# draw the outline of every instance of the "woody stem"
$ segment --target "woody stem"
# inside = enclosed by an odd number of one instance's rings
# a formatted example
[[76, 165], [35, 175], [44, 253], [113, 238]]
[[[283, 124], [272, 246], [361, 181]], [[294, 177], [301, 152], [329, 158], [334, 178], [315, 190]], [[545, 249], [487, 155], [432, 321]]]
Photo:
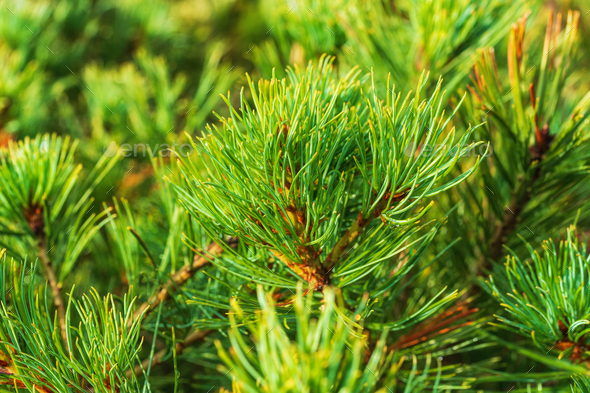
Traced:
[[326, 279], [325, 274], [321, 271], [321, 267], [313, 264], [298, 263], [291, 260], [283, 254], [275, 250], [272, 250], [273, 255], [278, 259], [284, 263], [295, 273], [300, 277], [311, 285], [315, 289], [322, 287], [326, 284]]
[[370, 213], [366, 219], [361, 211], [346, 232], [337, 242], [328, 256], [325, 261], [325, 265], [331, 270], [342, 256], [344, 252], [355, 240], [362, 232], [367, 225], [375, 218], [379, 217], [383, 209], [387, 208], [388, 204], [397, 202], [403, 199], [406, 195], [406, 190], [390, 197], [384, 196], [374, 209]]
[[46, 251], [46, 245], [44, 237], [39, 235], [37, 241], [39, 253], [39, 258], [42, 262], [44, 266], [45, 275], [51, 290], [52, 295], [54, 299], [54, 303], [57, 311], [60, 328], [61, 333], [65, 348], [65, 353], [69, 355], [68, 341], [67, 338], [66, 326], [65, 307], [61, 293], [61, 289], [58, 283], [55, 272], [52, 267], [49, 258], [47, 257], [48, 251]]
[[[160, 364], [163, 358], [167, 354], [168, 349], [163, 349], [155, 354], [151, 360], [151, 362], [149, 358], [143, 360], [141, 365], [138, 364], [134, 369], [131, 369], [126, 372], [128, 378], [134, 373], [137, 376], [141, 375], [144, 370], [151, 366], [152, 368]], [[203, 330], [199, 331], [196, 331], [188, 335], [182, 343], [176, 343], [176, 347], [175, 349], [177, 356], [181, 353], [188, 347], [194, 343], [203, 339], [210, 333], [213, 332], [210, 330]]]
[[[200, 270], [204, 266], [211, 262], [208, 257], [196, 254], [193, 260], [192, 264], [183, 267], [175, 273], [172, 276], [168, 282], [160, 287], [154, 295], [139, 307], [130, 323], [132, 323], [143, 314], [144, 318], [162, 302], [169, 298], [174, 289], [184, 284]], [[219, 255], [223, 252], [223, 248], [215, 242], [212, 242], [207, 248], [207, 253], [215, 257]]]

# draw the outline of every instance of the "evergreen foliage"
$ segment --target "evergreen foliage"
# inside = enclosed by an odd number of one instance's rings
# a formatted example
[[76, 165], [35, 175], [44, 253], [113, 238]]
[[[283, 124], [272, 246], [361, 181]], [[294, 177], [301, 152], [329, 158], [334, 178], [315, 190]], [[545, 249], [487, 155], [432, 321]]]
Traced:
[[587, 37], [590, 5], [582, 2], [440, 0], [424, 1], [186, 1], [142, 3], [136, 0], [6, 2], [0, 14], [0, 392], [269, 392], [409, 393], [414, 392], [590, 392], [590, 258], [588, 252], [590, 162], [588, 125], [590, 48]]

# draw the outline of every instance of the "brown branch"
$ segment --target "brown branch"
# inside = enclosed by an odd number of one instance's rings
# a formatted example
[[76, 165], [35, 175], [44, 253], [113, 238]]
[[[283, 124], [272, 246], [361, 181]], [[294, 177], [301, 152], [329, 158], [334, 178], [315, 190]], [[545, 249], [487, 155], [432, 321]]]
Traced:
[[[175, 273], [168, 282], [164, 285], [146, 302], [140, 306], [138, 310], [134, 313], [134, 318], [129, 322], [131, 323], [141, 317], [145, 318], [151, 311], [161, 303], [170, 297], [171, 292], [177, 287], [182, 285], [188, 281], [193, 275], [212, 260], [202, 255], [196, 254], [191, 265], [186, 265]], [[186, 339], [181, 343], [176, 343], [176, 353], [178, 354], [193, 343], [205, 337], [212, 330], [205, 330], [203, 331], [196, 331], [188, 335]], [[138, 376], [150, 365], [150, 358], [143, 360], [141, 364], [136, 366], [133, 370], [128, 370], [126, 374], [129, 379], [134, 373]], [[219, 255], [223, 252], [223, 248], [216, 242], [212, 242], [207, 248], [206, 252], [214, 257]], [[151, 367], [159, 365], [168, 349], [163, 349], [152, 358]], [[238, 245], [234, 238], [230, 239], [230, 246]]]
[[[203, 255], [196, 254], [193, 260], [192, 264], [183, 266], [182, 268], [172, 275], [171, 279], [165, 284], [161, 286], [153, 296], [147, 301], [141, 305], [134, 315], [134, 318], [129, 322], [131, 323], [141, 317], [145, 310], [144, 318], [162, 302], [169, 298], [170, 294], [176, 288], [182, 285], [198, 272], [202, 267], [211, 262], [209, 258]], [[207, 253], [215, 257], [219, 255], [223, 252], [223, 248], [219, 244], [212, 242], [207, 248]]]
[[335, 245], [330, 253], [326, 259], [326, 263], [331, 266], [334, 266], [337, 260], [341, 257], [344, 252], [348, 247], [360, 234], [364, 229], [373, 219], [377, 217], [376, 211], [374, 211], [369, 217], [365, 218], [364, 217], [362, 212], [359, 212], [358, 216], [345, 233], [338, 241]]
[[578, 364], [584, 362], [590, 369], [590, 358], [583, 356], [588, 352], [588, 347], [582, 343], [584, 342], [584, 336], [577, 342], [571, 341], [568, 336], [569, 331], [567, 326], [560, 320], [558, 322], [558, 326], [563, 338], [554, 343], [554, 347], [558, 350], [562, 352], [571, 347], [573, 347], [572, 352], [570, 359], [574, 364]]
[[58, 316], [61, 334], [64, 345], [65, 353], [69, 355], [69, 349], [67, 343], [65, 308], [63, 299], [61, 293], [61, 289], [58, 283], [55, 273], [47, 256], [46, 246], [44, 236], [38, 236], [37, 242], [39, 253], [38, 257], [42, 262], [44, 266], [45, 275], [51, 290]]
[[[380, 216], [383, 209], [387, 208], [388, 204], [394, 203], [403, 199], [407, 194], [408, 190], [392, 195], [388, 192], [372, 211], [366, 219], [361, 212], [340, 240], [335, 245], [326, 259], [322, 264], [319, 259], [321, 252], [316, 252], [306, 247], [298, 247], [298, 254], [305, 263], [298, 263], [291, 260], [285, 255], [276, 250], [272, 250], [273, 255], [288, 266], [291, 270], [308, 283], [317, 291], [321, 291], [329, 282], [328, 275], [346, 249], [360, 234], [367, 225], [375, 218]], [[301, 235], [302, 230], [305, 226], [303, 222], [298, 222], [299, 218], [293, 213], [288, 210], [289, 217], [283, 217], [286, 221], [288, 220], [293, 223], [298, 235]]]
[[[502, 220], [496, 225], [492, 239], [489, 246], [489, 259], [496, 261], [503, 255], [503, 247], [509, 234], [512, 233], [516, 226], [518, 220], [524, 208], [530, 199], [530, 192], [527, 191], [522, 198], [518, 198], [518, 191], [513, 197], [510, 203], [509, 210], [505, 211]], [[482, 259], [481, 268], [484, 269], [489, 269], [491, 266], [488, 259], [485, 255]]]
[[[22, 379], [26, 379], [17, 374], [18, 368], [14, 364], [10, 356], [7, 355], [0, 351], [0, 375], [10, 376], [11, 378], [5, 380], [3, 379], [0, 380], [0, 385], [10, 385], [19, 389], [25, 389], [27, 388]], [[32, 373], [36, 381], [28, 378], [31, 383], [32, 381], [34, 391], [41, 393], [53, 393], [57, 391], [54, 387], [49, 384], [44, 378], [36, 374]], [[17, 351], [13, 349], [16, 356]], [[68, 387], [72, 387], [72, 385], [68, 385]], [[40, 368], [42, 372], [44, 370]], [[48, 386], [40, 385], [44, 384]]]
[[69, 349], [67, 345], [67, 340], [65, 316], [65, 308], [61, 292], [61, 287], [59, 286], [57, 278], [47, 254], [52, 250], [47, 250], [45, 237], [46, 237], [43, 209], [41, 205], [33, 204], [23, 209], [23, 214], [27, 222], [37, 241], [38, 253], [38, 258], [43, 262], [45, 275], [52, 293], [58, 317], [61, 334], [64, 343], [65, 353], [69, 355]]
[[535, 145], [531, 146], [530, 150], [531, 154], [531, 164], [537, 164], [529, 178], [522, 181], [512, 197], [509, 209], [505, 211], [502, 220], [496, 225], [492, 239], [489, 244], [488, 255], [482, 255], [479, 266], [480, 272], [491, 269], [490, 260], [497, 261], [503, 254], [503, 247], [508, 237], [515, 229], [521, 214], [530, 200], [532, 188], [541, 175], [541, 170], [540, 163], [543, 159], [544, 155], [549, 149], [553, 137], [549, 133], [548, 126], [546, 123], [540, 132]]
[[291, 260], [286, 256], [278, 251], [272, 250], [273, 255], [289, 267], [297, 275], [310, 284], [310, 286], [319, 291], [328, 283], [326, 275], [323, 271], [323, 267], [316, 259], [303, 263], [298, 263]]
[[[540, 119], [538, 113], [542, 108], [537, 107], [537, 98], [534, 84], [530, 83], [529, 88], [531, 106], [534, 112], [535, 144], [528, 148], [531, 155], [530, 165], [536, 165], [529, 177], [521, 182], [512, 197], [510, 204], [501, 221], [497, 223], [486, 254], [481, 255], [478, 267], [479, 274], [483, 274], [485, 270], [490, 270], [491, 266], [490, 261], [497, 261], [503, 254], [503, 247], [508, 237], [515, 229], [521, 214], [531, 199], [531, 190], [541, 175], [541, 168], [540, 164], [550, 147], [553, 137], [549, 133], [549, 126], [546, 121], [543, 128], [539, 128]], [[509, 52], [516, 50], [517, 62], [522, 56], [522, 45], [526, 20], [529, 15], [528, 11], [523, 18], [519, 19], [518, 24], [513, 26], [513, 30], [516, 34], [515, 43], [510, 40], [510, 45], [517, 47], [509, 48]], [[553, 35], [554, 40], [559, 32], [561, 17], [559, 13], [557, 27], [553, 27], [553, 13], [550, 12], [545, 36], [544, 53], [548, 50]], [[508, 55], [510, 80], [514, 80], [514, 73], [518, 72], [518, 68], [513, 63], [512, 56]]]
[[[324, 286], [328, 283], [324, 267], [319, 258], [323, 250], [317, 250], [312, 246], [307, 246], [299, 245], [295, 247], [299, 259], [293, 260], [286, 255], [277, 250], [270, 250], [274, 256], [290, 268], [296, 274], [309, 284], [316, 290], [321, 291]], [[305, 231], [307, 225], [305, 211], [297, 210], [294, 206], [290, 206], [285, 209], [286, 214], [280, 212], [283, 220], [291, 227], [285, 230], [287, 234], [297, 236], [302, 243], [308, 242]], [[266, 229], [257, 220], [255, 223]], [[283, 189], [278, 189], [281, 194]], [[288, 191], [287, 186], [284, 190]]]
[[[183, 342], [176, 344], [176, 353], [177, 355], [181, 353], [188, 347], [194, 343], [200, 340], [205, 338], [208, 334], [212, 332], [211, 330], [203, 330], [201, 331], [196, 331], [188, 335]], [[149, 358], [142, 361], [141, 365], [138, 364], [133, 370], [129, 369], [127, 372], [127, 377], [131, 377], [134, 372], [136, 376], [141, 375], [150, 365], [150, 360]], [[161, 364], [163, 357], [167, 354], [168, 349], [167, 348], [160, 351], [155, 354], [151, 361], [151, 368]]]
[[[325, 265], [331, 269], [349, 246], [362, 232], [367, 225], [375, 218], [380, 216], [383, 209], [385, 209], [389, 203], [393, 203], [403, 200], [406, 196], [409, 190], [405, 190], [392, 196], [389, 193], [385, 195], [366, 219], [361, 211], [360, 213], [340, 240], [335, 245], [325, 261]], [[391, 202], [389, 200], [391, 197]]]
[[392, 345], [392, 349], [403, 349], [428, 340], [432, 338], [449, 332], [468, 325], [472, 324], [472, 321], [468, 321], [458, 324], [453, 323], [468, 316], [478, 311], [478, 308], [469, 308], [468, 302], [461, 302], [444, 312], [435, 317], [420, 324], [406, 334], [397, 339], [396, 342]]

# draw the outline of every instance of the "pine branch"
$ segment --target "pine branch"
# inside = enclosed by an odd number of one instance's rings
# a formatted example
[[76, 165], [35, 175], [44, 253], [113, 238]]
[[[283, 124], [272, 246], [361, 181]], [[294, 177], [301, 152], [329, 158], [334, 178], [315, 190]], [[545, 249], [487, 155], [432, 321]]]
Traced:
[[366, 219], [361, 211], [345, 234], [336, 244], [326, 259], [325, 263], [331, 268], [335, 265], [344, 252], [354, 241], [371, 221], [381, 215], [382, 210], [392, 203], [400, 201], [404, 199], [408, 191], [406, 191], [393, 195], [390, 202], [390, 196], [385, 195], [383, 199], [378, 203], [376, 208], [371, 212]]
[[[143, 314], [144, 318], [162, 302], [169, 298], [170, 294], [176, 288], [182, 285], [197, 273], [202, 267], [211, 262], [210, 259], [203, 255], [196, 254], [191, 265], [186, 265], [172, 275], [171, 279], [165, 284], [160, 287], [156, 293], [146, 302], [141, 305], [134, 315], [134, 319], [138, 318]], [[207, 253], [215, 257], [219, 256], [223, 252], [223, 248], [216, 242], [212, 242], [207, 248]]]
[[529, 258], [522, 260], [514, 254], [508, 259], [503, 272], [499, 269], [486, 280], [484, 288], [498, 300], [508, 313], [497, 316], [500, 327], [530, 337], [534, 344], [546, 353], [549, 348], [559, 351], [559, 358], [569, 357], [572, 363], [584, 363], [590, 365], [587, 349], [590, 343], [587, 332], [589, 302], [588, 291], [590, 257], [587, 252], [587, 244], [580, 242], [574, 225], [567, 230], [567, 238], [556, 244], [551, 239], [543, 241], [542, 250], [534, 250], [530, 244], [525, 244], [530, 254]]
[[504, 215], [501, 221], [496, 225], [492, 239], [489, 244], [489, 255], [483, 255], [480, 262], [480, 270], [489, 270], [491, 266], [489, 260], [497, 261], [503, 254], [503, 247], [508, 237], [515, 229], [521, 214], [531, 199], [531, 189], [539, 178], [541, 174], [539, 170], [535, 170], [531, 177], [527, 180], [522, 181], [518, 189], [514, 194], [511, 200], [509, 210], [505, 211]]
[[[8, 379], [11, 385], [21, 387], [28, 391], [55, 392], [85, 391], [81, 386], [87, 386], [97, 392], [122, 392], [139, 391], [137, 379], [128, 380], [125, 376], [125, 371], [133, 368], [138, 354], [141, 349], [140, 334], [141, 317], [129, 325], [135, 300], [131, 294], [120, 297], [116, 305], [112, 295], [101, 297], [95, 290], [79, 299], [74, 299], [71, 292], [65, 315], [66, 346], [61, 345], [57, 326], [53, 323], [44, 286], [36, 285], [31, 278], [36, 276], [37, 262], [29, 270], [31, 276], [23, 274], [24, 264], [3, 260], [0, 269], [0, 291], [5, 295], [8, 283], [12, 283], [12, 289], [16, 295], [8, 303], [6, 296], [2, 294], [0, 313], [0, 385]], [[45, 265], [50, 267], [49, 258], [40, 258]], [[79, 324], [72, 328], [72, 315]], [[55, 274], [49, 280], [55, 283]]]
[[[284, 255], [273, 249], [273, 255], [274, 255], [289, 266], [292, 270], [307, 282], [316, 290], [321, 291], [323, 287], [329, 283], [329, 279], [328, 275], [345, 251], [358, 237], [368, 225], [374, 219], [380, 216], [384, 209], [387, 209], [393, 203], [403, 200], [409, 191], [405, 191], [392, 195], [388, 192], [370, 213], [365, 218], [361, 211], [349, 228], [332, 249], [326, 259], [322, 264], [317, 258], [317, 253], [311, 252], [311, 258], [305, 258], [312, 261], [307, 264], [298, 264], [290, 260]], [[309, 253], [309, 247], [300, 247], [303, 249]], [[299, 256], [303, 256], [303, 251]]]
[[[275, 250], [271, 250], [273, 255], [288, 266], [292, 271], [305, 281], [313, 288], [316, 290], [321, 290], [324, 286], [328, 284], [328, 277], [326, 277], [328, 272], [317, 259], [317, 255], [303, 262], [298, 263], [291, 260], [279, 251]], [[302, 252], [301, 256], [306, 255], [314, 254], [310, 247], [298, 247]]]
[[[144, 318], [161, 303], [170, 297], [170, 293], [176, 288], [184, 284], [192, 277], [204, 266], [212, 261], [204, 255], [195, 254], [192, 265], [186, 265], [173, 275], [166, 285], [162, 286], [153, 297], [139, 307], [139, 309], [135, 312], [133, 320], [140, 318]], [[191, 333], [183, 343], [176, 344], [176, 354], [180, 353], [187, 347], [193, 343], [205, 337], [212, 330], [203, 330]], [[207, 248], [207, 254], [217, 257], [223, 252], [223, 248], [216, 242], [212, 242]], [[151, 368], [159, 364], [166, 353], [168, 349], [163, 349], [156, 354], [151, 360]], [[150, 364], [150, 358], [143, 360], [141, 366], [137, 365], [134, 370], [135, 375], [140, 375]], [[130, 377], [133, 373], [129, 369], [126, 376]], [[236, 242], [232, 242], [233, 247]]]
[[44, 266], [45, 275], [48, 281], [54, 301], [55, 306], [57, 311], [61, 334], [66, 354], [69, 354], [66, 324], [65, 305], [61, 293], [61, 289], [58, 283], [56, 275], [51, 265], [51, 261], [48, 259], [47, 254], [45, 241], [42, 234], [37, 237], [37, 243], [39, 251], [38, 257], [42, 262]]
[[[520, 68], [524, 53], [523, 46], [525, 26], [529, 14], [527, 12], [512, 28], [510, 36], [508, 51], [508, 65], [509, 77], [511, 86], [516, 87], [511, 89], [513, 95], [515, 128], [512, 134], [519, 135], [516, 128], [528, 130], [534, 129], [534, 144], [529, 146], [528, 137], [522, 140], [521, 153], [528, 161], [528, 165], [521, 175], [522, 179], [516, 188], [501, 221], [496, 224], [487, 254], [481, 256], [479, 265], [480, 273], [491, 268], [490, 261], [497, 261], [503, 254], [503, 247], [509, 237], [516, 228], [523, 212], [532, 198], [532, 190], [543, 173], [546, 154], [550, 151], [554, 137], [549, 132], [549, 124], [552, 118], [552, 112], [546, 109], [542, 102], [547, 101], [544, 93], [546, 81], [545, 72], [549, 70], [548, 66], [551, 41], [556, 39], [559, 33], [559, 23], [556, 29], [553, 25], [553, 14], [549, 13], [541, 69], [541, 76], [538, 82], [529, 84], [530, 105], [532, 116], [525, 115], [526, 104], [522, 101], [526, 93], [520, 89], [525, 76]], [[485, 69], [480, 71], [476, 66], [477, 87], [484, 97], [485, 83]], [[568, 30], [576, 29], [578, 16], [572, 15], [568, 24]], [[554, 82], [562, 82], [559, 72]], [[496, 72], [495, 60], [491, 60], [494, 72]], [[538, 84], [539, 96], [534, 91]], [[539, 126], [540, 120], [544, 123], [543, 128]], [[561, 64], [561, 72], [565, 66]], [[561, 62], [567, 65], [567, 61]]]
[[[134, 372], [136, 376], [140, 376], [151, 364], [151, 368], [161, 364], [163, 358], [169, 350], [167, 349], [163, 349], [154, 355], [150, 362], [149, 358], [142, 361], [141, 365], [136, 365], [133, 371], [131, 369], [127, 371], [127, 377], [131, 377]], [[203, 330], [199, 331], [196, 331], [188, 335], [185, 340], [181, 343], [176, 343], [176, 353], [177, 355], [196, 342], [203, 339], [213, 331], [210, 330]]]
[[[208, 127], [205, 137], [192, 141], [196, 160], [180, 158], [181, 181], [169, 179], [183, 205], [198, 223], [210, 232], [240, 237], [245, 243], [264, 248], [317, 291], [321, 291], [336, 272], [336, 265], [370, 222], [378, 216], [384, 221], [383, 231], [394, 225], [408, 225], [418, 220], [429, 208], [418, 209], [420, 202], [458, 184], [472, 174], [481, 160], [477, 160], [471, 168], [453, 179], [445, 179], [462, 155], [481, 143], [467, 143], [475, 127], [471, 127], [456, 141], [454, 128], [447, 129], [454, 112], [446, 117], [443, 110], [442, 80], [438, 82], [434, 93], [424, 100], [420, 96], [429, 75], [423, 74], [415, 95], [408, 94], [402, 102], [402, 92], [393, 92], [384, 99], [377, 98], [373, 84], [373, 95], [363, 96], [361, 85], [367, 81], [356, 81], [358, 69], [338, 80], [331, 77], [333, 58], [322, 57], [316, 69], [310, 64], [306, 71], [290, 70], [293, 76], [290, 80], [261, 80], [257, 87], [247, 78], [255, 106], [251, 107], [242, 96], [239, 111], [233, 107], [229, 98], [225, 98], [232, 118], [221, 118], [221, 127]], [[233, 273], [239, 265], [244, 276], [252, 276], [252, 261], [246, 260], [227, 269]], [[357, 279], [377, 268], [376, 264], [354, 270]], [[258, 278], [265, 281], [269, 278], [264, 271]], [[375, 249], [379, 246], [369, 240], [365, 243]], [[266, 110], [267, 106], [281, 108], [276, 111]], [[356, 216], [351, 225], [349, 219]]]
[[434, 317], [420, 324], [404, 335], [398, 338], [391, 348], [395, 350], [407, 348], [431, 339], [434, 337], [442, 335], [465, 326], [471, 325], [474, 321], [466, 321], [459, 324], [455, 324], [456, 321], [463, 319], [470, 315], [479, 311], [479, 308], [470, 308], [469, 301], [458, 303], [454, 306]]

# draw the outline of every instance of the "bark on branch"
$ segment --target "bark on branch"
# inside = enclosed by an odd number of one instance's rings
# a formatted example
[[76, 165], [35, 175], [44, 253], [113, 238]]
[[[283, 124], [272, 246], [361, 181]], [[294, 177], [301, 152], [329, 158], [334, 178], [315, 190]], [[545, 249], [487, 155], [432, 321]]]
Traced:
[[[155, 367], [161, 363], [163, 358], [169, 350], [167, 349], [163, 349], [155, 354], [150, 363], [150, 358], [142, 360], [141, 365], [137, 364], [133, 370], [127, 370], [127, 377], [131, 377], [134, 372], [136, 376], [140, 376], [143, 372], [143, 370], [147, 370], [151, 363], [151, 368]], [[182, 343], [176, 343], [176, 354], [178, 355], [184, 351], [188, 347], [194, 343], [203, 339], [212, 331], [210, 330], [204, 330], [200, 331], [196, 331], [188, 335]]]
[[363, 214], [361, 211], [360, 213], [340, 240], [335, 245], [325, 261], [325, 265], [331, 269], [341, 257], [345, 251], [362, 232], [367, 225], [374, 219], [380, 216], [382, 212], [382, 210], [386, 208], [388, 204], [392, 204], [403, 200], [406, 196], [409, 190], [405, 190], [392, 196], [386, 194], [367, 218]]
[[69, 353], [66, 329], [65, 305], [61, 293], [61, 289], [58, 283], [55, 272], [48, 257], [47, 256], [48, 252], [46, 249], [45, 239], [40, 235], [37, 240], [39, 253], [38, 257], [43, 262], [45, 275], [48, 282], [54, 301], [55, 306], [58, 314], [58, 319], [62, 338], [64, 345], [65, 353], [69, 355]]
[[[198, 272], [202, 267], [211, 262], [209, 258], [205, 256], [195, 255], [192, 264], [186, 265], [172, 275], [171, 279], [166, 284], [162, 285], [150, 299], [141, 305], [134, 315], [134, 318], [129, 322], [131, 323], [141, 316], [145, 310], [144, 318], [162, 302], [169, 298], [170, 294], [178, 287], [182, 285]], [[207, 248], [207, 253], [215, 257], [219, 255], [223, 252], [223, 248], [219, 244], [212, 242]]]
[[[531, 194], [532, 188], [541, 176], [541, 168], [540, 164], [549, 148], [553, 138], [549, 133], [548, 125], [546, 123], [541, 130], [536, 126], [536, 144], [530, 147], [531, 159], [531, 164], [536, 163], [536, 166], [529, 178], [523, 180], [511, 199], [510, 206], [504, 213], [502, 220], [496, 224], [493, 236], [489, 244], [488, 253], [481, 256], [479, 267], [479, 274], [483, 273], [491, 268], [490, 261], [497, 261], [504, 253], [503, 247], [509, 235], [515, 230], [522, 213], [531, 199]], [[534, 90], [531, 86], [531, 95], [534, 99]], [[538, 122], [535, 117], [535, 124]]]
[[[298, 254], [305, 263], [298, 263], [291, 260], [283, 254], [275, 250], [272, 251], [274, 255], [317, 291], [321, 291], [325, 285], [329, 283], [329, 273], [347, 249], [362, 232], [367, 225], [375, 218], [379, 217], [385, 208], [404, 199], [409, 189], [393, 195], [386, 194], [366, 218], [361, 211], [343, 236], [338, 241], [332, 249], [326, 259], [322, 262], [318, 259], [321, 252], [315, 252], [305, 247], [298, 247]], [[288, 218], [293, 222], [296, 222], [296, 215]]]

